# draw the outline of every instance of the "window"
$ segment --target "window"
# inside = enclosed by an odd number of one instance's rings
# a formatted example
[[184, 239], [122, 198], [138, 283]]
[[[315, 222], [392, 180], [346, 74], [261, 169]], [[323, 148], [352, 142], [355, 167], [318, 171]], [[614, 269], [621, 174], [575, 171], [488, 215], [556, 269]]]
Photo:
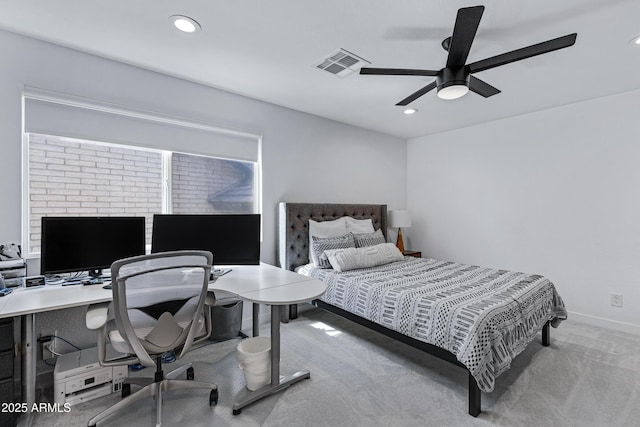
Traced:
[[35, 254], [40, 252], [40, 224], [42, 216], [121, 216], [125, 215], [146, 216], [147, 243], [150, 244], [153, 213], [258, 213], [258, 187], [255, 162], [230, 160], [211, 157], [46, 135], [30, 133], [26, 136], [28, 161], [26, 209], [28, 216], [26, 234], [28, 238], [28, 254]]
[[181, 214], [238, 213], [256, 213], [255, 204], [255, 189], [254, 164], [250, 162], [236, 161], [178, 153], [172, 153], [171, 158], [171, 195], [172, 213]]

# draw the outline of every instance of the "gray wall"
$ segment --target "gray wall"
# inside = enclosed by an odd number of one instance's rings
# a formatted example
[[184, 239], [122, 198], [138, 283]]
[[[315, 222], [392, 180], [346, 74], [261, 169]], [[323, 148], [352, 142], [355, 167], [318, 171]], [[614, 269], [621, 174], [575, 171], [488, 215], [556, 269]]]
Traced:
[[[640, 123], [636, 117], [640, 91], [633, 91], [590, 101], [411, 140], [408, 144], [408, 205], [413, 218], [413, 226], [407, 230], [411, 248], [422, 250], [424, 256], [542, 274], [555, 283], [573, 318], [640, 334], [640, 198], [637, 193], [640, 180]], [[611, 292], [623, 294], [623, 308], [610, 307]]]
[[[405, 176], [392, 171], [404, 169], [406, 162], [406, 144], [404, 140], [284, 108], [43, 42], [0, 30], [0, 51], [4, 54], [0, 75], [0, 171], [2, 175], [0, 190], [0, 241], [19, 241], [21, 237], [21, 146], [21, 95], [24, 85], [188, 119], [262, 134], [263, 236], [262, 261], [276, 263], [276, 247], [277, 203], [281, 201], [386, 203], [392, 208], [406, 206]], [[35, 320], [41, 333], [51, 333], [57, 329], [60, 334], [82, 346], [87, 346], [93, 338], [85, 333], [82, 312], [77, 309], [68, 312], [43, 314]], [[31, 260], [29, 274], [37, 273], [38, 260]], [[189, 151], [188, 141], [181, 141], [177, 151]]]

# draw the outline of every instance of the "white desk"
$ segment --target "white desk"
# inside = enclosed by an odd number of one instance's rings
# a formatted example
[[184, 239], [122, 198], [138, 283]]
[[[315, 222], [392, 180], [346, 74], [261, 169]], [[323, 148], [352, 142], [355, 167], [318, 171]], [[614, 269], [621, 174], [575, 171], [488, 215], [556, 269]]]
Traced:
[[[292, 383], [284, 384], [279, 380], [279, 360], [280, 342], [279, 335], [280, 313], [283, 306], [314, 299], [323, 294], [326, 288], [322, 282], [267, 264], [246, 266], [233, 266], [231, 272], [210, 283], [209, 290], [224, 290], [236, 294], [241, 298], [254, 303], [272, 304], [271, 320], [272, 364], [272, 384], [278, 384], [278, 390], [272, 389], [238, 408], [244, 407], [260, 398], [286, 387]], [[7, 296], [0, 298], [0, 318], [22, 316], [23, 377], [24, 397], [30, 409], [35, 402], [37, 352], [35, 324], [35, 317], [37, 313], [112, 301], [112, 291], [103, 289], [101, 285], [74, 285], [70, 286], [48, 285], [40, 288], [24, 289], [17, 289]], [[254, 316], [254, 333], [257, 332], [257, 316]], [[252, 396], [257, 396], [263, 389], [255, 391]], [[277, 351], [277, 359], [272, 359]], [[306, 371], [307, 379], [310, 374]]]
[[[269, 384], [255, 391], [250, 391], [246, 389], [237, 396], [233, 406], [233, 415], [239, 414], [243, 408], [267, 396], [280, 391], [301, 380], [310, 378], [310, 372], [306, 370], [299, 371], [289, 376], [280, 377], [280, 322], [283, 307], [316, 299], [326, 291], [326, 285], [320, 281], [275, 267], [262, 264], [258, 274], [253, 273], [251, 267], [234, 267], [232, 272], [219, 278], [208, 287], [213, 290], [217, 289], [236, 293], [239, 297], [255, 304], [266, 304], [271, 306], [271, 380]], [[257, 336], [256, 310], [254, 310], [254, 336]]]
[[35, 401], [37, 353], [35, 323], [35, 317], [37, 313], [74, 307], [109, 301], [112, 299], [112, 291], [103, 289], [101, 285], [91, 285], [87, 286], [79, 285], [64, 286], [58, 285], [50, 285], [37, 288], [17, 288], [10, 294], [0, 299], [0, 318], [22, 316], [22, 363], [24, 399], [30, 409]]
[[0, 318], [23, 315], [87, 305], [95, 303], [111, 301], [112, 297], [112, 291], [103, 289], [101, 285], [79, 285], [66, 286], [56, 285], [51, 285], [35, 288], [17, 288], [10, 294], [0, 299]]

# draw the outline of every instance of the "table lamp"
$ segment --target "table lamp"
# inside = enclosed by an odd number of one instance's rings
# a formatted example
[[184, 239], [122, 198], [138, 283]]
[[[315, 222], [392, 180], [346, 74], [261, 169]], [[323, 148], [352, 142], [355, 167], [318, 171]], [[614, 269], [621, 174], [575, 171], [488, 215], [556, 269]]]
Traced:
[[410, 214], [408, 210], [395, 210], [389, 212], [389, 222], [390, 226], [394, 228], [398, 228], [398, 232], [396, 245], [400, 252], [404, 253], [404, 246], [402, 234], [402, 227], [411, 227], [411, 219]]

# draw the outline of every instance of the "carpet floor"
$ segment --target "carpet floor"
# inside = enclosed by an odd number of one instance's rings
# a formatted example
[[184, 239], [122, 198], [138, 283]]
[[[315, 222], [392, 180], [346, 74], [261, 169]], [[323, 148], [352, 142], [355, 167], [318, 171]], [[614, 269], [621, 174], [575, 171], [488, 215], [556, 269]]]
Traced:
[[[235, 355], [238, 339], [206, 345], [192, 351], [184, 358], [165, 366], [167, 371], [186, 362], [193, 362], [197, 380], [215, 382], [221, 395], [218, 405], [210, 408], [206, 389], [165, 394], [162, 425], [174, 426], [418, 426], [640, 426], [640, 337], [576, 322], [570, 319], [551, 331], [551, 347], [542, 347], [539, 336], [513, 362], [510, 370], [498, 377], [494, 392], [482, 395], [482, 414], [476, 418], [467, 415], [467, 373], [462, 369], [311, 305], [300, 306], [299, 318], [281, 326], [281, 374], [289, 374], [301, 369], [309, 369], [312, 377], [244, 408], [240, 415], [232, 415], [233, 397], [246, 386]], [[120, 400], [118, 393], [73, 406], [68, 413], [39, 413], [28, 419], [22, 416], [18, 426], [72, 427], [85, 426], [91, 417]], [[104, 422], [99, 426], [155, 426], [155, 405], [150, 397], [131, 409]], [[261, 335], [269, 335], [269, 323], [262, 325]], [[135, 375], [153, 375], [148, 368]]]

